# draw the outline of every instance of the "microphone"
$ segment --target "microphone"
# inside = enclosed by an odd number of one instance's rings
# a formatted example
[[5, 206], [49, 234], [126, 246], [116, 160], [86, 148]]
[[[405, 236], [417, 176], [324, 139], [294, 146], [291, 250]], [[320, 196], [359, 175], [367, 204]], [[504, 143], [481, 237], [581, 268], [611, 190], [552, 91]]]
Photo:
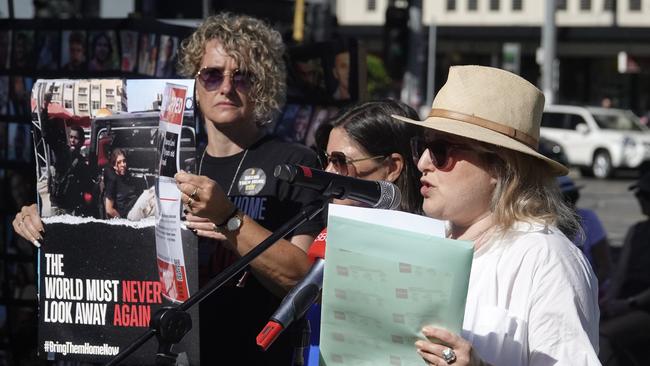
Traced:
[[389, 209], [395, 209], [399, 206], [401, 199], [401, 193], [395, 184], [385, 181], [380, 181], [364, 180], [340, 175], [299, 165], [282, 164], [275, 167], [274, 176], [289, 183], [319, 191], [323, 196], [341, 199], [350, 199], [362, 202], [367, 204], [374, 208]]
[[271, 316], [269, 321], [256, 338], [257, 345], [264, 351], [275, 341], [282, 331], [288, 327], [292, 322], [302, 318], [311, 305], [316, 301], [322, 288], [326, 239], [327, 233], [326, 227], [315, 239], [308, 251], [308, 255], [313, 264], [310, 270], [304, 278], [286, 295], [275, 313]]

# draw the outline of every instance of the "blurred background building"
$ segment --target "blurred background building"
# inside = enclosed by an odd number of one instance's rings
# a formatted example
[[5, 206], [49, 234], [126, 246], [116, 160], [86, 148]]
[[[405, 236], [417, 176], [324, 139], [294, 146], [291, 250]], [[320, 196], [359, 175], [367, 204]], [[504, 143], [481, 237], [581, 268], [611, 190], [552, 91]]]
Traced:
[[[556, 0], [557, 47], [555, 68], [557, 72], [554, 83], [557, 90], [556, 103], [597, 104], [605, 96], [610, 96], [616, 105], [644, 113], [650, 108], [650, 56], [650, 0]], [[505, 68], [521, 75], [537, 85], [541, 85], [541, 30], [544, 23], [544, 0], [422, 0], [423, 33], [435, 29], [436, 38], [435, 47], [436, 88], [445, 82], [448, 66], [458, 64], [479, 64]], [[370, 50], [379, 53], [385, 45], [384, 28], [389, 20], [385, 17], [390, 0], [366, 0], [362, 1], [337, 1], [336, 10], [340, 32], [350, 36], [355, 35], [365, 40]], [[429, 36], [422, 33], [419, 40], [426, 44]], [[405, 53], [395, 58], [407, 57]]]
[[[528, 0], [304, 0], [304, 35], [302, 42], [319, 41], [338, 36], [361, 38], [365, 43], [370, 55], [379, 58], [393, 82], [393, 87], [399, 88], [409, 58], [416, 58], [413, 71], [421, 79], [417, 91], [423, 96], [416, 103], [427, 104], [427, 76], [434, 81], [436, 91], [445, 80], [448, 67], [455, 64], [479, 64], [506, 68], [521, 75], [537, 85], [541, 85], [541, 30], [545, 22], [545, 1]], [[553, 85], [556, 93], [555, 103], [596, 104], [605, 96], [610, 97], [616, 106], [632, 109], [643, 115], [650, 107], [650, 26], [650, 0], [556, 0], [556, 61], [554, 65]], [[209, 0], [188, 2], [179, 7], [178, 1], [164, 0], [0, 0], [0, 17], [70, 18], [87, 17], [114, 18], [137, 17], [163, 19], [191, 26], [208, 14], [224, 10], [252, 15], [269, 20], [291, 40], [296, 0]], [[414, 35], [408, 25], [421, 24]], [[426, 71], [435, 64], [435, 75], [427, 75]], [[435, 54], [435, 59], [429, 59], [428, 54]]]

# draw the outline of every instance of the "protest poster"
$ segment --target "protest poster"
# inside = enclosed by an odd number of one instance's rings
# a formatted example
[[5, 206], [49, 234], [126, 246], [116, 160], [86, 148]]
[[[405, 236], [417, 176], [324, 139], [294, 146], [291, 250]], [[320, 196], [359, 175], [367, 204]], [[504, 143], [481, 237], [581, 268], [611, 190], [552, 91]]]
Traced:
[[[31, 103], [34, 141], [37, 158], [37, 185], [40, 213], [44, 220], [47, 233], [39, 253], [39, 356], [51, 360], [74, 360], [104, 363], [144, 332], [157, 308], [175, 304], [165, 297], [157, 264], [156, 239], [158, 205], [156, 183], [160, 168], [159, 158], [163, 142], [159, 133], [160, 111], [166, 80], [140, 80], [100, 79], [78, 80], [38, 80], [33, 89]], [[182, 109], [176, 116], [177, 123], [173, 167], [191, 172], [195, 171], [196, 139], [192, 97], [183, 96]], [[184, 299], [198, 288], [198, 266], [196, 236], [180, 226], [180, 208], [174, 234], [182, 256], [176, 258], [183, 266]], [[197, 324], [174, 351], [182, 352], [185, 359], [198, 363], [198, 328]], [[127, 364], [155, 364], [156, 345], [153, 339], [127, 360]], [[177, 84], [181, 84], [188, 96], [193, 95], [193, 80], [173, 80]], [[194, 322], [198, 324], [198, 309], [190, 313]]]
[[[157, 273], [153, 218], [127, 223], [116, 220], [102, 220], [64, 216], [45, 218], [46, 237], [42, 244], [39, 262], [39, 354], [49, 360], [74, 360], [106, 363], [148, 329], [150, 319], [160, 307], [173, 305], [162, 296], [162, 286]], [[198, 307], [189, 311], [195, 327], [173, 350], [189, 360], [190, 364], [197, 364], [199, 356], [198, 341]], [[154, 365], [158, 341], [153, 337], [130, 357], [126, 359], [125, 364], [142, 365]], [[185, 259], [187, 263], [196, 263], [198, 251], [194, 235], [188, 230], [182, 230]], [[189, 283], [192, 291], [197, 291], [198, 271], [189, 271]]]

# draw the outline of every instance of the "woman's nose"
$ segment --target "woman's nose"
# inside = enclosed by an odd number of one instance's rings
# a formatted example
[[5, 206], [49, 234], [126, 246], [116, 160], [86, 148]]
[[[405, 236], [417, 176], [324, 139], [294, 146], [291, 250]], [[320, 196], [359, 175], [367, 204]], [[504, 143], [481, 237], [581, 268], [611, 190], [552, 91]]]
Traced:
[[430, 154], [428, 149], [425, 149], [418, 160], [417, 165], [418, 170], [421, 172], [429, 171], [433, 168], [433, 164], [430, 158]]

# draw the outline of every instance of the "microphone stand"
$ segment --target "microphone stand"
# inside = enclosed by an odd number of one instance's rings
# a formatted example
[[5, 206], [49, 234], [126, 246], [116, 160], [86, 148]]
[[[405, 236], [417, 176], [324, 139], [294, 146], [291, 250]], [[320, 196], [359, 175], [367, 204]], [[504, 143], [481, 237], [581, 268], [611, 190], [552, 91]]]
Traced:
[[[152, 317], [149, 329], [105, 365], [112, 366], [117, 365], [155, 335], [159, 345], [156, 360], [156, 365], [175, 365], [177, 355], [170, 350], [174, 344], [179, 342], [192, 327], [191, 317], [186, 311], [194, 305], [202, 301], [248, 266], [248, 264], [276, 242], [291, 232], [304, 222], [314, 217], [322, 211], [327, 201], [315, 201], [305, 207], [291, 219], [254, 248], [208, 282], [196, 293], [178, 306], [169, 306], [160, 308]], [[324, 196], [330, 196], [325, 192]]]

